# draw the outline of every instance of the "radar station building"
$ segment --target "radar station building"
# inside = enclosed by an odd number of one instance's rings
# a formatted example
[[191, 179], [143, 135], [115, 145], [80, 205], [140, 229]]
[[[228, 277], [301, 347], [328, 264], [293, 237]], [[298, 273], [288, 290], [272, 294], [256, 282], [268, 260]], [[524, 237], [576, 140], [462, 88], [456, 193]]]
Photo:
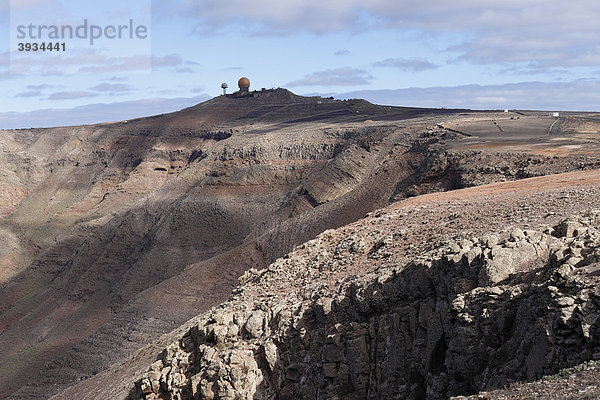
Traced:
[[239, 90], [231, 94], [227, 94], [226, 90], [227, 88], [227, 83], [224, 83], [220, 86], [223, 90], [223, 95], [227, 97], [234, 98], [238, 98], [253, 97], [255, 98], [269, 95], [272, 93], [277, 92], [279, 89], [268, 89], [262, 88], [259, 92], [258, 90], [250, 91], [250, 81], [247, 77], [243, 77], [238, 80], [238, 84]]
[[243, 77], [239, 79], [238, 83], [239, 91], [241, 95], [245, 95], [249, 94], [249, 92], [250, 82], [248, 78], [244, 77]]

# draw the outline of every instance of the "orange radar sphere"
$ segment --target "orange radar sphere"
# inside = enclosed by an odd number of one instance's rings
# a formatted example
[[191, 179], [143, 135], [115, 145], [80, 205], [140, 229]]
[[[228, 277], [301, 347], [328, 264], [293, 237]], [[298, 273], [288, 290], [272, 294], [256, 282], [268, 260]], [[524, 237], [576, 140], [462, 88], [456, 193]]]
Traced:
[[238, 85], [240, 89], [243, 88], [249, 88], [250, 84], [249, 78], [243, 77], [238, 81]]

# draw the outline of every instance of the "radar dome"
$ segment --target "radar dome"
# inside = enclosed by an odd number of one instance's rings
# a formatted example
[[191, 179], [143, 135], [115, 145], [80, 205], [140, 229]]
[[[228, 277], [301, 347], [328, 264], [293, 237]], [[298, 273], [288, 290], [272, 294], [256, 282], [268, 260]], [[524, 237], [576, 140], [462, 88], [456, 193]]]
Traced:
[[244, 77], [243, 77], [238, 81], [238, 85], [240, 89], [246, 88], [246, 89], [250, 87], [250, 82], [248, 78]]

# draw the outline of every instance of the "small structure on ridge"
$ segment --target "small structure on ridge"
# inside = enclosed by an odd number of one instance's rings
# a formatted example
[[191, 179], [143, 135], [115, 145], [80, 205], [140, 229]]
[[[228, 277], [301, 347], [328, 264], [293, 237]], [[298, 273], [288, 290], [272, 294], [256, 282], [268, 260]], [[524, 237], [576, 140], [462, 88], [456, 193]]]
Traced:
[[244, 77], [241, 77], [238, 82], [239, 90], [240, 94], [248, 94], [249, 92], [250, 82], [248, 78]]

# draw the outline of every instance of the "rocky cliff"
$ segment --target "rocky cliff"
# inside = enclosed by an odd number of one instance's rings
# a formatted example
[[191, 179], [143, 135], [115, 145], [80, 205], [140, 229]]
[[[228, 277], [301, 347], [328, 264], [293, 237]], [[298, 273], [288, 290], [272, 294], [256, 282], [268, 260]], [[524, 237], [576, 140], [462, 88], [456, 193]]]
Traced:
[[324, 233], [262, 271], [247, 271], [231, 299], [192, 323], [181, 338], [167, 347], [131, 391], [129, 399], [185, 398], [214, 399], [377, 398], [440, 399], [502, 386], [513, 381], [537, 379], [565, 367], [600, 357], [599, 281], [600, 265], [600, 210], [579, 217], [573, 216], [545, 229], [500, 231], [473, 238], [451, 241], [408, 262], [399, 262], [403, 234], [402, 213], [382, 212], [354, 226]]

